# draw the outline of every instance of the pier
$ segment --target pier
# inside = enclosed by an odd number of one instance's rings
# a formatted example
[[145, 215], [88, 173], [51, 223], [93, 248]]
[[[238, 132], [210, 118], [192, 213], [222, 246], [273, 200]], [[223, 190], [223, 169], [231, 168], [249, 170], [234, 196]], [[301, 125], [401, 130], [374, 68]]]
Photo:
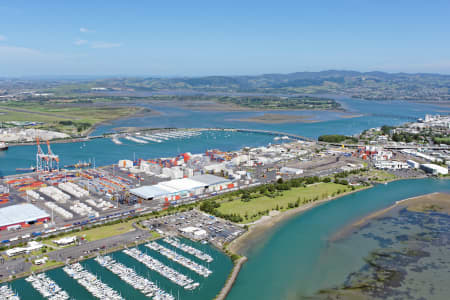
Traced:
[[155, 299], [164, 300], [174, 300], [175, 298], [171, 295], [167, 293], [162, 290], [154, 283], [147, 279], [143, 277], [138, 275], [133, 269], [115, 261], [111, 256], [99, 256], [94, 259], [99, 263], [99, 264], [118, 276], [124, 281], [135, 288], [143, 293], [147, 297]]
[[31, 284], [35, 290], [36, 290], [45, 298], [52, 300], [66, 300], [70, 298], [67, 292], [62, 289], [51, 279], [44, 273], [41, 273], [37, 275], [32, 275], [24, 279]]
[[195, 282], [190, 278], [188, 276], [184, 275], [177, 271], [172, 268], [165, 265], [159, 261], [135, 248], [130, 249], [126, 249], [122, 252], [130, 256], [145, 265], [150, 269], [156, 272], [170, 280], [179, 286], [183, 287], [187, 290], [192, 290], [198, 287], [199, 283]]
[[209, 263], [213, 261], [213, 258], [209, 255], [195, 248], [182, 243], [177, 239], [173, 237], [172, 238], [168, 237], [164, 237], [163, 241], [179, 249], [196, 257], [201, 260], [205, 261]]
[[151, 242], [145, 245], [145, 246], [153, 250], [158, 252], [162, 255], [175, 262], [204, 277], [208, 277], [212, 272], [212, 271], [205, 267], [196, 263], [189, 259], [183, 256], [176, 253], [176, 252], [164, 247], [159, 244], [155, 242]]
[[9, 286], [5, 285], [1, 286], [0, 287], [0, 300], [20, 300], [20, 298]]
[[63, 269], [69, 276], [73, 278], [96, 298], [101, 299], [121, 300], [124, 299], [119, 293], [100, 280], [93, 274], [85, 270], [78, 262], [74, 264], [65, 266]]

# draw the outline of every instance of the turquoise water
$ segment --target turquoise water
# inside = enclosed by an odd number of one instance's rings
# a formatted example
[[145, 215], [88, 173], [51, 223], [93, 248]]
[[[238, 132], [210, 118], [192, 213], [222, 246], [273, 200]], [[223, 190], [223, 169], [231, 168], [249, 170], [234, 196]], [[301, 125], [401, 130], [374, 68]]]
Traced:
[[421, 179], [399, 181], [377, 186], [321, 205], [287, 221], [273, 229], [261, 240], [254, 244], [246, 253], [249, 258], [248, 262], [244, 265], [232, 290], [227, 299], [231, 300], [252, 299], [300, 299], [312, 295], [320, 289], [333, 287], [343, 282], [347, 275], [351, 272], [359, 270], [364, 264], [363, 259], [374, 244], [343, 243], [338, 247], [334, 246], [330, 240], [333, 235], [341, 229], [368, 214], [391, 205], [396, 201], [415, 196], [432, 192], [443, 191], [450, 192], [450, 180]]
[[[207, 253], [213, 257], [214, 261], [208, 264], [189, 254], [183, 252], [161, 241], [158, 242], [190, 259], [211, 269], [213, 272], [208, 278], [204, 278], [188, 269], [169, 260], [165, 257], [143, 245], [138, 246], [139, 250], [159, 260], [165, 264], [192, 278], [201, 284], [195, 291], [187, 291], [168, 280], [157, 273], [149, 269], [144, 265], [120, 251], [110, 254], [117, 261], [135, 270], [137, 274], [147, 278], [152, 281], [157, 283], [163, 290], [172, 293], [178, 299], [188, 300], [203, 299], [210, 299], [214, 298], [223, 286], [232, 268], [232, 263], [229, 257], [213, 247], [193, 242], [189, 240], [182, 239], [184, 243], [189, 244]], [[121, 293], [125, 299], [148, 299], [145, 295], [136, 290], [130, 285], [121, 280], [118, 276], [101, 266], [92, 259], [80, 262], [88, 271], [98, 276], [102, 281]], [[60, 268], [45, 273], [58, 284], [62, 289], [66, 290], [72, 299], [85, 300], [96, 299], [83, 287], [70, 277]], [[27, 282], [23, 279], [18, 279], [9, 285], [17, 292], [22, 299], [43, 299], [41, 295]]]

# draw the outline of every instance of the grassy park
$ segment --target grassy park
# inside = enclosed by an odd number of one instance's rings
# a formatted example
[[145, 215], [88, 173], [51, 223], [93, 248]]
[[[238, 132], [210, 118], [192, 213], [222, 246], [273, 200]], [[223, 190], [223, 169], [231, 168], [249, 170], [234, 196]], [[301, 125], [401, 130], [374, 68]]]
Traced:
[[209, 200], [201, 204], [200, 208], [204, 211], [229, 220], [240, 223], [249, 223], [257, 220], [271, 211], [283, 211], [316, 201], [328, 199], [361, 188], [360, 186], [351, 186], [344, 180], [337, 180], [333, 182], [328, 178], [299, 178], [284, 182], [281, 181], [274, 184], [265, 185], [251, 189], [238, 191]]
[[60, 236], [56, 237], [51, 237], [47, 238], [42, 241], [46, 244], [59, 248], [52, 240], [56, 240], [67, 237], [76, 236], [82, 237], [88, 241], [94, 241], [114, 236], [126, 233], [133, 230], [132, 221], [122, 222], [114, 224], [96, 227], [87, 229], [82, 231], [74, 232], [70, 232]]
[[361, 175], [366, 176], [369, 180], [379, 182], [384, 182], [392, 180], [397, 179], [397, 175], [396, 177], [395, 175], [390, 173], [383, 170], [371, 170], [369, 171], [368, 171], [361, 173]]

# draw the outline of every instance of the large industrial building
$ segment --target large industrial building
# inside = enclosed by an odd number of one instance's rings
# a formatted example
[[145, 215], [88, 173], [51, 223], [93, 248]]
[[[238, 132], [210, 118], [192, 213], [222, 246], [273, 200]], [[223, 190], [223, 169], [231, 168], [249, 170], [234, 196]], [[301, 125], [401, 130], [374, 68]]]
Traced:
[[50, 220], [50, 216], [46, 212], [31, 204], [20, 204], [8, 206], [9, 207], [0, 208], [0, 230], [4, 230], [9, 229], [22, 227], [39, 222], [45, 222]]
[[140, 198], [147, 200], [162, 200], [171, 201], [202, 194], [223, 190], [229, 188], [233, 188], [234, 184], [228, 179], [208, 174], [195, 176], [189, 178], [177, 179], [159, 183], [155, 185], [145, 186], [130, 190], [130, 193]]
[[448, 168], [433, 164], [421, 164], [420, 167], [423, 170], [428, 173], [430, 173], [433, 175], [447, 175], [448, 173]]

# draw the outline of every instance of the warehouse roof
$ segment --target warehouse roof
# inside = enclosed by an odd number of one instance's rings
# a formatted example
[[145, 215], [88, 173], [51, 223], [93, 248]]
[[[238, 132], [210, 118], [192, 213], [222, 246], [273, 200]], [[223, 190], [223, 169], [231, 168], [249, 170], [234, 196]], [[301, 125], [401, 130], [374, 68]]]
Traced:
[[160, 188], [156, 185], [151, 185], [153, 186], [144, 186], [130, 190], [130, 193], [144, 199], [150, 199], [168, 194], [169, 192], [165, 189]]
[[201, 183], [205, 185], [212, 185], [228, 183], [231, 181], [225, 178], [213, 175], [207, 174], [204, 175], [200, 175], [191, 177], [190, 179]]
[[27, 203], [28, 204], [20, 204], [8, 206], [9, 207], [0, 208], [0, 227], [16, 224], [24, 222], [31, 222], [40, 219], [49, 217], [49, 214], [35, 206]]
[[198, 188], [204, 187], [204, 184], [200, 182], [192, 180], [188, 178], [184, 178], [182, 179], [177, 179], [165, 182], [162, 182], [157, 185], [174, 189], [175, 189], [179, 192], [192, 190]]

